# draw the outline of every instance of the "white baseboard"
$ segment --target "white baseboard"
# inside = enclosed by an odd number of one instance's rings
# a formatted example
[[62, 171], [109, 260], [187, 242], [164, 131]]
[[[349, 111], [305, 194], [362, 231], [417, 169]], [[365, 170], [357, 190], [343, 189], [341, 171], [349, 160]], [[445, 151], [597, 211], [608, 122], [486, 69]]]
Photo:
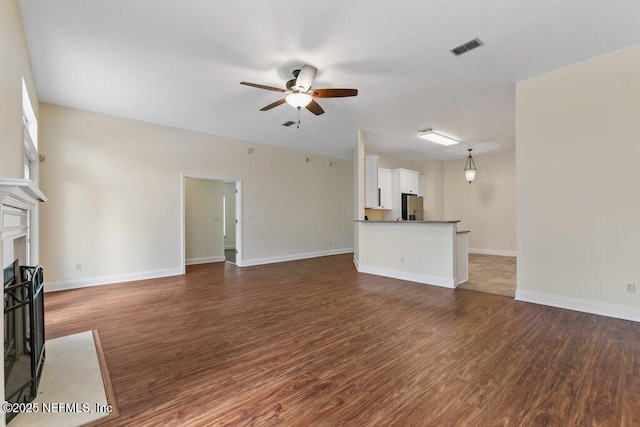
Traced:
[[395, 270], [376, 267], [359, 264], [357, 267], [359, 272], [394, 278], [404, 280], [425, 284], [455, 289], [456, 278], [451, 279], [444, 277], [434, 276], [416, 273], [412, 273]]
[[537, 292], [519, 289], [516, 289], [515, 300], [583, 312], [639, 322], [640, 322], [640, 309], [635, 307], [599, 302], [591, 300]]
[[478, 254], [489, 255], [504, 256], [513, 257], [517, 257], [517, 252], [515, 251], [485, 249], [469, 248], [468, 251], [469, 253]]
[[167, 269], [132, 273], [107, 276], [65, 280], [49, 282], [45, 281], [44, 292], [49, 292], [80, 288], [101, 285], [150, 279], [164, 277], [182, 275], [183, 273], [182, 268]]
[[337, 249], [322, 251], [303, 253], [288, 255], [256, 259], [242, 260], [242, 262], [237, 264], [240, 267], [252, 266], [259, 265], [290, 261], [313, 258], [334, 255], [350, 253], [354, 252], [354, 248], [345, 248], [341, 249]]
[[225, 245], [224, 248], [226, 250], [232, 249], [236, 249], [236, 245], [234, 244], [230, 245]]
[[354, 252], [353, 261], [357, 271], [361, 271], [359, 269], [359, 261], [357, 257]]
[[205, 264], [207, 263], [222, 262], [226, 260], [225, 256], [217, 256], [213, 257], [195, 258], [190, 259], [186, 259], [185, 265], [189, 265]]

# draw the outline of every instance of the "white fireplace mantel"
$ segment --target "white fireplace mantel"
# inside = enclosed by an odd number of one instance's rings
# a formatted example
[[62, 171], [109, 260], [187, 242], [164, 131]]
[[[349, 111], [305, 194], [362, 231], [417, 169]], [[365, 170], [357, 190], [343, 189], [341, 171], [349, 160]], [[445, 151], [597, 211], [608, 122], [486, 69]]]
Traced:
[[0, 178], [0, 204], [2, 204], [25, 210], [30, 210], [40, 202], [46, 202], [47, 200], [46, 196], [41, 192], [31, 180], [21, 179]]
[[[37, 234], [32, 242], [29, 235], [38, 224], [30, 224], [29, 215], [37, 212], [36, 206], [41, 202], [47, 201], [46, 196], [41, 192], [33, 181], [25, 179], [0, 178], [0, 259], [3, 263], [0, 265], [3, 269], [15, 260], [20, 265], [27, 265], [33, 259], [30, 255], [31, 250], [37, 251]], [[0, 399], [5, 400], [5, 388], [4, 369], [0, 369]], [[4, 411], [0, 415], [0, 427], [5, 425]], [[0, 316], [0, 330], [4, 330], [4, 316]], [[0, 355], [0, 362], [4, 367], [4, 350]], [[37, 217], [33, 222], [37, 223]]]

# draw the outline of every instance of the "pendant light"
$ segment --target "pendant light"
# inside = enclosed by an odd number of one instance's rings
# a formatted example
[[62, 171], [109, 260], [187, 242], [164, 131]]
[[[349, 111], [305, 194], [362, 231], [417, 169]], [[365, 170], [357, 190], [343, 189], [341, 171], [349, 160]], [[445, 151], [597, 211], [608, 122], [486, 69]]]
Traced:
[[465, 165], [464, 171], [465, 175], [465, 179], [470, 183], [474, 180], [476, 175], [477, 169], [471, 154], [472, 149], [470, 147], [468, 150], [469, 154]]

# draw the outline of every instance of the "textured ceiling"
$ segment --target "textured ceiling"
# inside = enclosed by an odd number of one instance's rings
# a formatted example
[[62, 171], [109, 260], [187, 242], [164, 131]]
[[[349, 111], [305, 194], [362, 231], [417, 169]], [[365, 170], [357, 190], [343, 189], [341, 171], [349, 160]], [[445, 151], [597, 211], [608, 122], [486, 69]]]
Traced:
[[[464, 157], [467, 145], [484, 152], [513, 150], [515, 139], [515, 82], [633, 45], [640, 44], [640, 0], [597, 1], [593, 0], [504, 0], [484, 1], [470, 0], [338, 1], [240, 0], [196, 1], [174, 0], [18, 0], [40, 101], [49, 103], [330, 156], [350, 158], [358, 129], [366, 130], [367, 147], [413, 160], [433, 158], [444, 160]], [[264, 113], [257, 110], [279, 98], [280, 94], [239, 85], [240, 80], [283, 87], [292, 70], [307, 62], [319, 69], [314, 87], [343, 87], [360, 89], [356, 98], [318, 100], [327, 113], [317, 117], [303, 110], [300, 129], [280, 125], [296, 118], [296, 110], [286, 104]], [[417, 138], [417, 130], [430, 127], [460, 138], [465, 147], [444, 147]], [[451, 48], [479, 36], [485, 45], [458, 58], [448, 52]]]

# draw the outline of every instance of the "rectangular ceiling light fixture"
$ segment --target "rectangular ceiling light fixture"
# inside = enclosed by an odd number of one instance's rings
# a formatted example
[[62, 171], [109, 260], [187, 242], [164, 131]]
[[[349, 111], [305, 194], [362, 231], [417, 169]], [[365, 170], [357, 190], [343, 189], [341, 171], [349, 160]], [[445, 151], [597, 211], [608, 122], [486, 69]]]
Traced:
[[433, 130], [433, 129], [429, 128], [419, 132], [418, 137], [446, 146], [451, 145], [458, 144], [459, 141], [451, 137], [442, 134]]
[[458, 56], [471, 50], [481, 46], [483, 45], [482, 41], [478, 38], [476, 38], [472, 40], [454, 48], [449, 51], [455, 56]]

